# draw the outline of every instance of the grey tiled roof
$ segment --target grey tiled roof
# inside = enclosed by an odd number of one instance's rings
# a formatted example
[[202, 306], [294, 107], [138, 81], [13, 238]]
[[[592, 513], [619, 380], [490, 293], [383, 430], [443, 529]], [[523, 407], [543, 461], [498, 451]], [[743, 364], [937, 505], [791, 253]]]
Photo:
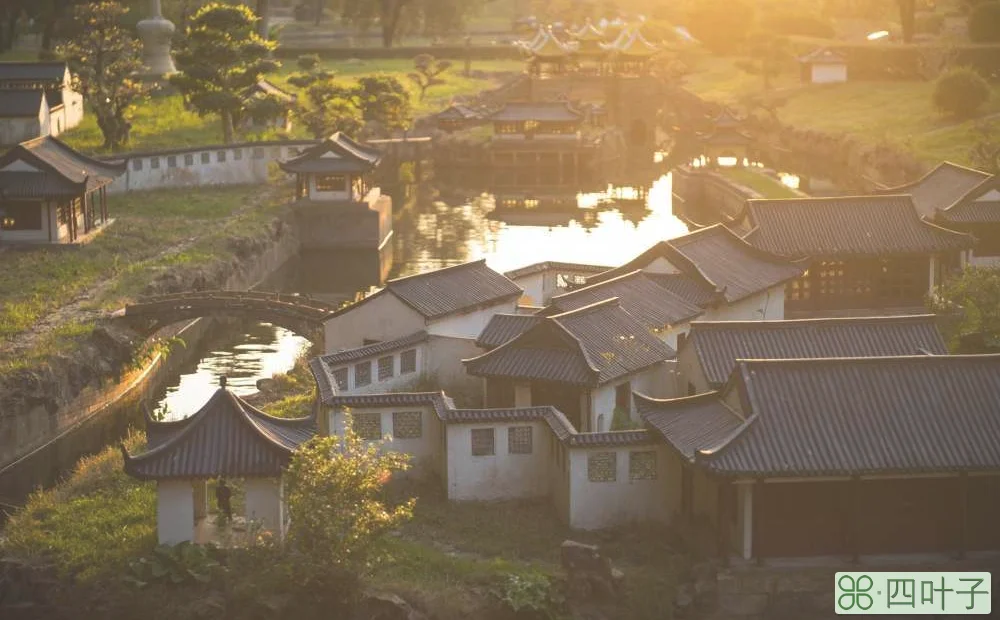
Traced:
[[453, 409], [448, 411], [445, 420], [450, 423], [493, 423], [539, 421], [545, 421], [559, 440], [566, 440], [577, 433], [563, 413], [551, 406], [533, 406], [531, 407], [483, 409]]
[[807, 319], [800, 320], [693, 322], [684, 346], [693, 348], [709, 383], [718, 386], [726, 384], [738, 359], [789, 359], [835, 357], [862, 357], [915, 355], [923, 351], [936, 355], [946, 355], [947, 348], [936, 326], [934, 315], [914, 315], [910, 316]]
[[698, 450], [710, 449], [722, 444], [737, 430], [741, 427], [744, 421], [740, 415], [728, 407], [716, 391], [699, 395], [673, 399], [654, 399], [638, 393], [633, 393], [637, 410], [644, 421], [686, 459], [693, 461]]
[[609, 269], [609, 267], [586, 264], [559, 262], [557, 261], [543, 261], [505, 272], [504, 275], [513, 280], [519, 278], [524, 277], [551, 270], [559, 270], [568, 272], [600, 273]]
[[476, 111], [462, 104], [454, 104], [443, 110], [435, 115], [436, 119], [447, 120], [466, 120], [479, 118], [480, 116]]
[[248, 89], [247, 96], [252, 96], [257, 93], [273, 96], [285, 101], [290, 102], [295, 100], [296, 96], [283, 90], [267, 80], [261, 78], [255, 85]]
[[358, 395], [337, 395], [322, 399], [323, 404], [332, 407], [346, 407], [363, 409], [365, 408], [403, 406], [431, 406], [439, 419], [443, 420], [447, 419], [448, 411], [454, 408], [454, 402], [442, 392], [397, 392], [395, 393], [378, 393]]
[[819, 64], [838, 64], [843, 63], [847, 60], [842, 54], [828, 48], [819, 48], [798, 58], [798, 61], [802, 63]]
[[675, 352], [651, 333], [642, 323], [619, 305], [618, 299], [614, 298], [572, 311], [548, 317], [509, 342], [480, 356], [464, 361], [468, 372], [473, 375], [544, 380], [596, 386], [643, 369], [673, 357]]
[[503, 275], [489, 268], [483, 259], [467, 263], [388, 281], [385, 288], [428, 319], [438, 318], [456, 312], [519, 297], [523, 290]]
[[656, 437], [646, 429], [600, 432], [590, 433], [579, 433], [569, 436], [567, 443], [573, 447], [612, 447], [649, 444], [656, 442]]
[[676, 281], [671, 283], [675, 290], [686, 290], [691, 297], [684, 297], [694, 303], [696, 290], [703, 306], [713, 303], [714, 299], [707, 296], [707, 289], [715, 291], [731, 303], [764, 291], [801, 275], [805, 268], [804, 263], [791, 261], [751, 246], [722, 225], [713, 225], [674, 239], [659, 242], [632, 260], [619, 267], [588, 278], [588, 283], [600, 282], [639, 269], [647, 268], [658, 259], [665, 259], [691, 282], [683, 285]]
[[0, 83], [7, 81], [35, 81], [44, 82], [48, 81], [63, 82], [67, 69], [65, 61], [51, 61], [49, 62], [0, 62]]
[[570, 311], [614, 297], [618, 298], [622, 308], [652, 330], [660, 330], [689, 320], [703, 312], [700, 307], [689, 302], [663, 287], [640, 270], [581, 288], [553, 297], [545, 313], [550, 314]]
[[537, 315], [511, 314], [498, 313], [493, 315], [476, 340], [476, 345], [483, 348], [491, 348], [499, 346], [511, 340], [539, 322], [543, 318]]
[[664, 288], [690, 303], [700, 307], [704, 307], [710, 305], [719, 299], [719, 295], [713, 285], [700, 278], [696, 279], [682, 273], [674, 274], [661, 274], [645, 272], [648, 277]]
[[582, 114], [573, 108], [566, 102], [507, 102], [501, 109], [488, 117], [490, 121], [525, 121], [529, 120], [542, 121], [556, 121], [569, 122], [582, 120]]
[[942, 162], [916, 182], [876, 192], [880, 194], [909, 194], [919, 214], [923, 217], [933, 217], [937, 209], [946, 209], [953, 205], [963, 197], [990, 178], [990, 174], [948, 162]]
[[1000, 355], [984, 356], [927, 356], [884, 358], [750, 361], [739, 361], [735, 376], [748, 401], [747, 423], [724, 445], [697, 455], [696, 463], [723, 475], [776, 477], [902, 473], [930, 473], [1000, 469]]
[[338, 365], [409, 347], [427, 340], [428, 336], [426, 331], [421, 330], [394, 340], [382, 341], [365, 346], [320, 356], [319, 358], [328, 366]]
[[753, 228], [746, 238], [753, 245], [779, 255], [798, 257], [847, 257], [919, 254], [971, 248], [974, 244], [973, 237], [943, 229], [920, 219], [910, 197], [906, 195], [867, 196], [770, 200], [748, 200], [745, 214]]
[[366, 172], [372, 170], [381, 160], [381, 153], [373, 147], [359, 143], [342, 133], [338, 132], [326, 140], [307, 149], [296, 157], [279, 163], [282, 170], [291, 173], [313, 173]]
[[0, 89], [0, 118], [27, 118], [38, 119], [45, 94], [43, 90], [12, 89]]
[[120, 160], [97, 160], [78, 153], [57, 139], [50, 136], [45, 136], [21, 143], [0, 156], [0, 169], [13, 161], [22, 160], [42, 172], [0, 171], [0, 191], [9, 197], [28, 198], [39, 198], [47, 196], [60, 197], [76, 196], [86, 191], [92, 191], [110, 183], [125, 171], [125, 162]]
[[133, 456], [125, 453], [125, 471], [132, 476], [143, 479], [204, 478], [221, 476], [234, 477], [268, 477], [280, 475], [293, 450], [316, 433], [315, 418], [281, 419], [272, 417], [254, 408], [227, 390], [219, 388], [198, 412], [183, 420], [165, 423], [149, 422], [153, 442], [146, 452]]
[[1000, 179], [993, 177], [971, 190], [953, 204], [944, 209], [938, 210], [935, 214], [935, 219], [945, 224], [950, 223], [970, 224], [985, 223], [995, 224], [1000, 222]]

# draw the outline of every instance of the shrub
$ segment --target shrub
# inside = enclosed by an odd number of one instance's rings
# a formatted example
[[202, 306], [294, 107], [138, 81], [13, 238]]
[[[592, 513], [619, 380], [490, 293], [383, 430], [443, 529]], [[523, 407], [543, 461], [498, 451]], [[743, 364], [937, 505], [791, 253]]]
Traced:
[[318, 54], [312, 53], [314, 54], [303, 54], [298, 57], [296, 63], [299, 68], [304, 71], [313, 71], [318, 66], [320, 59]]
[[990, 97], [990, 88], [984, 79], [972, 69], [965, 67], [958, 67], [945, 73], [937, 80], [933, 95], [934, 106], [941, 112], [962, 118], [972, 116]]
[[975, 6], [970, 14], [968, 22], [968, 33], [971, 40], [978, 43], [1000, 42], [1000, 2], [996, 1], [983, 2]]

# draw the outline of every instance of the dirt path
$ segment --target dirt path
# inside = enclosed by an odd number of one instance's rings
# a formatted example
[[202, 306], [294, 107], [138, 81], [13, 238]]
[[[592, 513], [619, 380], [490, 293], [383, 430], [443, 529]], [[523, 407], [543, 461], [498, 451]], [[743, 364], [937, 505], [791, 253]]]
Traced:
[[[40, 346], [43, 340], [59, 327], [73, 323], [84, 323], [106, 318], [110, 313], [99, 308], [94, 302], [99, 299], [117, 283], [116, 277], [101, 280], [77, 294], [74, 298], [45, 314], [30, 328], [5, 341], [0, 341], [0, 358], [12, 359]], [[223, 228], [249, 210], [260, 206], [273, 197], [275, 190], [269, 189], [258, 194], [225, 218], [213, 222], [207, 229], [213, 231]], [[170, 256], [179, 254], [190, 248], [203, 237], [193, 236], [165, 248], [154, 255], [143, 260], [142, 264], [153, 264]]]

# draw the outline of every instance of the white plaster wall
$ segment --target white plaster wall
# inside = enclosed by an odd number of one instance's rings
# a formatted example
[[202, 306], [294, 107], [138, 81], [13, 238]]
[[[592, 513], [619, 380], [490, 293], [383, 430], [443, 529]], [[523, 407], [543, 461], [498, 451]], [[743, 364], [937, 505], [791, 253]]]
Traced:
[[[666, 489], [667, 477], [667, 460], [664, 453], [665, 448], [651, 444], [647, 446], [632, 446], [621, 448], [570, 448], [570, 527], [587, 530], [603, 529], [635, 522], [654, 521], [665, 522], [669, 520]], [[588, 474], [588, 455], [599, 452], [615, 452], [617, 456], [617, 478], [615, 482], [590, 482]], [[654, 480], [630, 480], [629, 469], [629, 454], [633, 451], [656, 451], [657, 476]]]
[[973, 266], [982, 267], [988, 267], [993, 268], [1000, 267], [1000, 256], [976, 256], [974, 252], [969, 259], [969, 264]]
[[[382, 451], [389, 450], [410, 455], [411, 471], [416, 477], [424, 477], [431, 474], [441, 475], [441, 454], [444, 449], [442, 442], [442, 424], [431, 405], [401, 405], [394, 407], [355, 407], [351, 409], [352, 414], [365, 413], [378, 413], [381, 418], [382, 433], [385, 440], [381, 447]], [[393, 413], [399, 411], [421, 411], [422, 433], [420, 438], [397, 438], [393, 432]], [[330, 419], [330, 428], [338, 435], [343, 433], [346, 417], [343, 411], [334, 409], [328, 412]]]
[[480, 378], [467, 374], [462, 360], [480, 355], [482, 351], [476, 346], [473, 339], [438, 336], [431, 335], [427, 343], [427, 361], [421, 371], [422, 376], [432, 381], [441, 389], [447, 392], [463, 406], [474, 406], [482, 402], [483, 392], [483, 382]]
[[429, 334], [456, 338], [466, 338], [474, 341], [483, 330], [494, 314], [501, 313], [514, 313], [517, 306], [517, 299], [477, 309], [467, 313], [451, 315], [428, 322], [427, 330]]
[[68, 83], [63, 89], [62, 93], [63, 107], [63, 131], [77, 126], [82, 122], [84, 115], [83, 96], [70, 88]]
[[42, 132], [43, 126], [40, 119], [24, 117], [13, 117], [11, 118], [0, 118], [0, 144], [9, 146], [13, 146], [19, 143], [48, 134]]
[[680, 514], [681, 506], [682, 463], [681, 458], [675, 451], [668, 447], [663, 446], [658, 449], [658, 467], [662, 463], [663, 478], [660, 482], [663, 493], [663, 505], [667, 522], [671, 522]]
[[784, 319], [784, 284], [731, 304], [717, 308], [707, 310], [699, 319], [706, 321], [719, 321], [780, 320]]
[[284, 522], [281, 495], [281, 479], [261, 478], [250, 478], [245, 480], [245, 500], [246, 518], [248, 523], [252, 521], [258, 523], [262, 529], [281, 535], [281, 527]]
[[[447, 424], [448, 466], [447, 489], [449, 500], [494, 500], [539, 497], [549, 495], [549, 455], [548, 426], [543, 422], [526, 422], [509, 424]], [[508, 454], [507, 428], [531, 425], [533, 449], [531, 454]], [[495, 454], [491, 456], [471, 456], [471, 429], [494, 428]]]
[[[425, 371], [426, 349], [426, 343], [420, 343], [413, 346], [398, 350], [369, 357], [363, 360], [357, 360], [350, 363], [331, 367], [335, 369], [348, 368], [348, 390], [338, 390], [339, 394], [348, 395], [391, 392], [404, 390], [416, 382]], [[416, 349], [416, 371], [401, 374], [401, 353], [411, 349]], [[371, 381], [368, 385], [360, 386], [356, 385], [355, 370], [357, 365], [365, 363], [371, 364]], [[378, 360], [387, 356], [392, 356], [394, 372], [392, 377], [382, 380], [378, 379]]]
[[194, 511], [193, 490], [191, 481], [187, 480], [176, 481], [172, 480], [165, 480], [157, 482], [157, 520], [158, 540], [160, 544], [177, 544], [184, 541], [192, 541], [194, 533]]
[[[680, 386], [684, 384], [680, 381], [677, 360], [668, 360], [661, 364], [654, 366], [635, 376], [632, 382], [632, 390], [657, 398], [671, 398], [683, 395]], [[632, 416], [634, 420], [638, 421], [638, 416], [633, 403]]]
[[658, 257], [642, 268], [642, 272], [661, 274], [675, 274], [680, 273], [679, 269], [671, 263], [666, 258]]
[[680, 374], [681, 380], [680, 388], [681, 392], [680, 396], [688, 395], [688, 383], [693, 384], [695, 389], [695, 393], [703, 393], [711, 390], [706, 377], [695, 350], [693, 346], [682, 346], [678, 352], [677, 363], [677, 369]]
[[387, 291], [371, 297], [356, 305], [350, 310], [327, 321], [325, 325], [325, 339], [326, 353], [332, 353], [363, 346], [365, 338], [380, 341], [400, 338], [425, 328], [425, 318]]
[[847, 68], [846, 64], [813, 64], [811, 73], [812, 83], [818, 84], [847, 82]]
[[546, 281], [545, 277], [546, 273], [542, 272], [518, 278], [512, 280], [525, 291], [524, 292], [518, 303], [525, 306], [541, 306], [547, 304], [545, 285]]
[[718, 504], [718, 483], [702, 470], [698, 468], [694, 468], [692, 476], [693, 500], [694, 513], [695, 517], [701, 517], [713, 523], [716, 521]]
[[548, 427], [547, 440], [549, 444], [549, 456], [548, 473], [550, 498], [558, 518], [564, 523], [569, 523], [570, 517], [570, 507], [569, 503], [570, 485], [569, 450]]
[[[615, 405], [615, 386], [625, 381], [618, 381], [618, 382], [601, 386], [595, 389], [590, 392], [590, 425], [589, 429], [576, 429], [580, 431], [603, 432], [609, 430], [613, 417]], [[603, 415], [600, 419], [599, 425], [599, 417]]]

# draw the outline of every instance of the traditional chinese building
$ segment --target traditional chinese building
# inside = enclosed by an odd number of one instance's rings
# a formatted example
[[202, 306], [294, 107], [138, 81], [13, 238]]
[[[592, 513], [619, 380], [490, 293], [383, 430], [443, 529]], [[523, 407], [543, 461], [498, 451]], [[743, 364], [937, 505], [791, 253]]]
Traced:
[[575, 50], [570, 44], [559, 41], [550, 29], [543, 29], [525, 46], [528, 56], [528, 68], [529, 74], [535, 77], [545, 77], [551, 75], [558, 75], [568, 72], [575, 64]]
[[815, 84], [839, 83], [848, 81], [848, 68], [846, 59], [842, 54], [827, 48], [821, 48], [798, 58], [801, 69], [801, 78], [803, 82]]
[[45, 92], [51, 120], [51, 128], [50, 135], [56, 136], [69, 129], [77, 126], [83, 120], [84, 110], [82, 95], [73, 90], [71, 74], [65, 62], [55, 61], [51, 62], [0, 62], [0, 90], [39, 90]]
[[1000, 266], [1000, 179], [992, 177], [974, 188], [949, 206], [936, 209], [932, 217], [934, 222], [946, 228], [971, 234], [976, 238], [977, 243], [970, 257], [970, 263], [980, 266]]
[[13, 89], [0, 89], [0, 146], [13, 145], [36, 138], [52, 134], [50, 111], [44, 91], [36, 89], [17, 90]]
[[605, 52], [606, 71], [614, 75], [623, 76], [639, 76], [648, 74], [651, 59], [660, 51], [657, 47], [645, 39], [642, 35], [640, 29], [636, 27], [622, 31], [612, 43], [602, 45]]
[[701, 149], [701, 154], [711, 166], [720, 165], [743, 165], [744, 161], [752, 157], [754, 140], [744, 129], [745, 121], [734, 114], [731, 109], [725, 107], [719, 115], [711, 121], [711, 131], [701, 134], [698, 138]]
[[923, 308], [926, 295], [941, 281], [965, 262], [965, 254], [976, 244], [973, 236], [948, 230], [921, 220], [909, 195], [869, 196], [748, 201], [741, 219], [750, 231], [745, 238], [750, 244], [771, 253], [788, 257], [809, 257], [811, 269], [788, 284], [785, 296], [786, 314], [796, 315], [837, 312], [858, 313], [896, 311], [906, 313]]
[[467, 128], [472, 126], [480, 120], [480, 115], [474, 110], [462, 104], [454, 104], [434, 116], [435, 121], [439, 129], [450, 132]]
[[57, 139], [46, 136], [24, 142], [6, 152], [0, 159], [0, 244], [16, 243], [33, 244], [77, 243], [86, 240], [109, 222], [106, 188], [127, 168], [125, 162], [96, 160], [78, 153]]
[[576, 57], [583, 71], [594, 74], [599, 74], [602, 70], [607, 52], [603, 46], [606, 41], [606, 35], [602, 30], [595, 27], [588, 18], [579, 28], [570, 32], [570, 36], [576, 44]]
[[810, 556], [839, 561], [889, 554], [939, 553], [948, 555], [1000, 550], [1000, 450], [1000, 356], [924, 356], [738, 361], [727, 384], [719, 391], [669, 401], [636, 395], [637, 407], [648, 424], [673, 450], [667, 470], [680, 469], [667, 503], [683, 520], [705, 520], [714, 528], [721, 556], [763, 562], [773, 558]]
[[147, 421], [147, 450], [141, 454], [131, 455], [122, 447], [126, 473], [141, 480], [157, 481], [157, 526], [159, 544], [176, 544], [183, 541], [210, 542], [213, 530], [208, 523], [208, 502], [207, 481], [219, 478], [237, 478], [245, 481], [246, 523], [256, 522], [264, 529], [280, 536], [284, 535], [286, 521], [281, 478], [294, 450], [317, 432], [315, 418], [285, 419], [272, 417], [254, 408], [226, 389], [224, 379], [220, 387], [200, 410], [187, 418], [166, 422]]

